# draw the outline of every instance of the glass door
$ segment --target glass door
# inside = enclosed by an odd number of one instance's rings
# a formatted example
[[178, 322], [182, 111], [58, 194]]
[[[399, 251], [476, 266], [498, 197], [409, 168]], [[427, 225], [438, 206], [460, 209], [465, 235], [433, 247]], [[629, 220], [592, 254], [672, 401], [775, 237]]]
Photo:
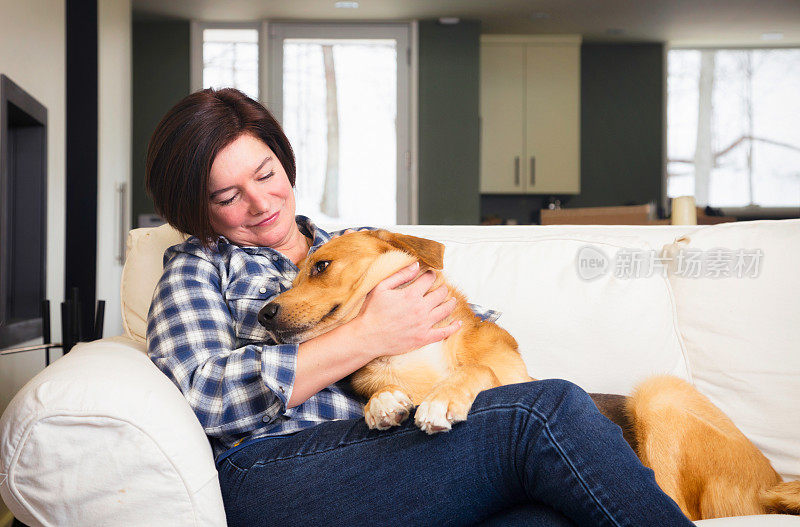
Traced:
[[331, 25], [270, 23], [269, 28], [269, 49], [270, 57], [268, 106], [282, 124], [293, 147], [297, 162], [296, 195], [298, 212], [319, 223], [357, 225], [388, 225], [410, 223], [409, 56], [409, 26], [404, 24], [354, 25]]

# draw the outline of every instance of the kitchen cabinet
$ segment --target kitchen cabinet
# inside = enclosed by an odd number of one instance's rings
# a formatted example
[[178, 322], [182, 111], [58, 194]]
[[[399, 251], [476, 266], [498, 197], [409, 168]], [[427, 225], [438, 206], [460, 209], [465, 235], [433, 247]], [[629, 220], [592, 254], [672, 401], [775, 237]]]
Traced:
[[580, 37], [570, 36], [532, 37], [528, 36], [481, 36], [480, 65], [481, 154], [480, 175], [482, 193], [538, 194], [578, 194], [580, 190]]

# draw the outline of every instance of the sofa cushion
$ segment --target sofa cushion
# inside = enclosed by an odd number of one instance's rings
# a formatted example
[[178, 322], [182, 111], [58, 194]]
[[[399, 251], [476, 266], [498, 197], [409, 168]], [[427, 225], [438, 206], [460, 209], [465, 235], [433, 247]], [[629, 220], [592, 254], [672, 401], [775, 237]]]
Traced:
[[166, 224], [155, 228], [141, 228], [130, 231], [127, 242], [127, 254], [121, 281], [121, 306], [123, 327], [127, 336], [137, 342], [145, 343], [147, 326], [147, 316], [155, 287], [163, 272], [163, 256], [166, 249], [183, 241], [188, 237]]
[[795, 516], [771, 514], [772, 515], [756, 515], [733, 517], [728, 517], [697, 521], [695, 524], [699, 527], [800, 527], [800, 518]]
[[[670, 274], [677, 307], [678, 321], [686, 346], [697, 388], [719, 406], [771, 461], [778, 472], [791, 479], [800, 478], [800, 342], [800, 220], [732, 223], [701, 228], [687, 235], [682, 247], [706, 256], [706, 267], [700, 270], [700, 278], [692, 277], [685, 259], [682, 276]], [[745, 256], [745, 266], [760, 252], [760, 263], [749, 273], [734, 270], [729, 277], [706, 277], [709, 262], [722, 261], [729, 250], [735, 262], [739, 251]]]

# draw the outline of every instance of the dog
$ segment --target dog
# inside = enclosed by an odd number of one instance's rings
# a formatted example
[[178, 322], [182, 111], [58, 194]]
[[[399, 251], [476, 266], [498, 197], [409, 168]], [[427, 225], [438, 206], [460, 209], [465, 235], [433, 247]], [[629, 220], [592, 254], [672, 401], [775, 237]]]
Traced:
[[[418, 260], [420, 264], [419, 274], [431, 270], [436, 277], [431, 290], [445, 284], [458, 306], [439, 326], [461, 320], [461, 329], [443, 341], [400, 355], [379, 357], [349, 376], [353, 389], [367, 400], [364, 411], [366, 424], [373, 429], [384, 430], [404, 422], [416, 406], [415, 425], [428, 434], [450, 431], [454, 424], [465, 420], [473, 402], [480, 391], [503, 385], [531, 381], [514, 338], [503, 328], [475, 316], [463, 295], [443, 278], [444, 246], [434, 241], [382, 230], [353, 232], [334, 238], [298, 264], [299, 271], [292, 288], [274, 298], [261, 309], [258, 318], [276, 342], [301, 343], [349, 322], [358, 315], [370, 291], [382, 280]], [[644, 465], [654, 470], [656, 481], [691, 520], [772, 512], [800, 514], [800, 482], [783, 482], [764, 455], [739, 431], [730, 419], [690, 384], [673, 376], [658, 376], [643, 381], [629, 397], [610, 394], [590, 394], [601, 412], [622, 428], [623, 435]]]
[[800, 514], [800, 481], [784, 482], [768, 460], [719, 408], [687, 382], [674, 376], [658, 376], [646, 380], [637, 386], [625, 402], [625, 414], [636, 443], [635, 451], [643, 464], [653, 470], [657, 482], [663, 491], [671, 497], [692, 521], [720, 517], [774, 513]]
[[[424, 432], [433, 433], [450, 430], [453, 424], [466, 419], [472, 403], [479, 392], [494, 387], [531, 380], [513, 337], [494, 323], [482, 321], [474, 315], [462, 294], [448, 283], [449, 294], [458, 300], [454, 312], [438, 325], [445, 326], [456, 320], [463, 322], [461, 328], [449, 338], [402, 355], [380, 357], [354, 373], [350, 380], [355, 391], [366, 398], [365, 419], [370, 428], [383, 430], [401, 424], [416, 406], [415, 422]], [[378, 230], [353, 232], [335, 238], [298, 264], [299, 271], [292, 288], [277, 297], [261, 309], [258, 318], [277, 342], [296, 343], [303, 342], [346, 323], [357, 316], [369, 292], [382, 280], [416, 261], [420, 262], [419, 275], [431, 269], [437, 274], [432, 289], [446, 283], [442, 274], [444, 247], [435, 241]]]

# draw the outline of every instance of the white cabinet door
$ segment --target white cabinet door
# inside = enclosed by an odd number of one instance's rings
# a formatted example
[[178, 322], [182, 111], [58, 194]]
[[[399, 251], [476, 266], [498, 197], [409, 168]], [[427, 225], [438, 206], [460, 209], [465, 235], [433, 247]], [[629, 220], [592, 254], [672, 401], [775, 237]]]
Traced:
[[526, 189], [528, 193], [547, 194], [580, 193], [580, 45], [541, 44], [527, 44], [526, 49], [526, 160]]
[[481, 82], [480, 86], [481, 138], [481, 192], [517, 194], [576, 194], [580, 192], [580, 38], [572, 36], [541, 37], [519, 36], [484, 36], [481, 40]]
[[481, 158], [480, 165], [481, 193], [525, 193], [524, 140], [525, 115], [524, 106], [525, 89], [524, 66], [524, 47], [517, 44], [483, 44], [480, 50], [480, 69]]

